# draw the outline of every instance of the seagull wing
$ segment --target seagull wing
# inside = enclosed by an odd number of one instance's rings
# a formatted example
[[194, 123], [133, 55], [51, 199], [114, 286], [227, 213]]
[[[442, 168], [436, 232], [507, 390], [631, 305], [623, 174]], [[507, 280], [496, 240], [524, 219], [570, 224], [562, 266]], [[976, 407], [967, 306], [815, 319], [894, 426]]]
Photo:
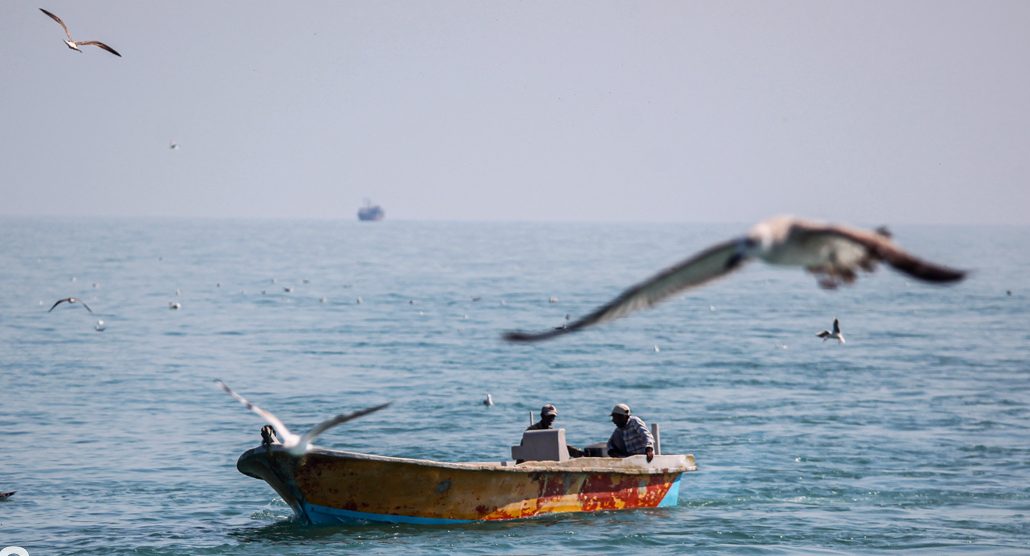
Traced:
[[840, 331], [839, 322], [837, 318], [835, 318], [833, 322], [833, 334], [835, 334], [839, 335]]
[[40, 7], [40, 11], [41, 11], [61, 25], [64, 30], [69, 41], [71, 41], [72, 37], [68, 28], [64, 22], [56, 15]]
[[648, 279], [626, 290], [613, 300], [585, 316], [562, 327], [537, 333], [510, 331], [503, 335], [506, 340], [516, 342], [534, 342], [573, 332], [583, 328], [621, 317], [638, 310], [649, 308], [684, 290], [701, 285], [726, 274], [739, 267], [747, 259], [740, 248], [743, 238], [737, 238], [713, 246], [674, 266], [668, 268]]
[[86, 41], [82, 42], [77, 43], [79, 46], [90, 45], [96, 46], [113, 54], [119, 57], [122, 57], [118, 52], [109, 46], [99, 41]]
[[226, 384], [219, 379], [214, 381], [226, 392], [246, 407], [261, 417], [271, 425], [284, 442], [290, 437], [294, 436], [284, 424], [275, 416], [269, 412], [253, 404], [249, 401], [235, 392]]
[[863, 266], [863, 259], [885, 262], [895, 269], [919, 280], [936, 283], [946, 283], [958, 281], [964, 278], [967, 272], [943, 266], [920, 259], [907, 252], [891, 241], [890, 237], [877, 232], [872, 232], [840, 225], [822, 225], [800, 222], [795, 224], [798, 231], [806, 235], [805, 241], [819, 241], [828, 242], [842, 239], [853, 246], [861, 248], [864, 257], [840, 260], [840, 263], [848, 267]]
[[817, 334], [817, 337], [824, 338], [824, 339], [832, 335], [831, 334], [828, 330], [824, 330]]
[[84, 301], [80, 300], [79, 299], [79, 303], [83, 305], [83, 307], [89, 311], [90, 313], [94, 313], [93, 312], [91, 309]]
[[324, 421], [318, 424], [301, 436], [298, 446], [305, 446], [322, 433], [331, 428], [357, 418], [379, 411], [389, 406], [390, 402], [383, 404], [346, 414], [341, 414]]
[[72, 298], [65, 298], [57, 301], [56, 301], [48, 311], [48, 312], [52, 312], [58, 305], [64, 302], [70, 302]]

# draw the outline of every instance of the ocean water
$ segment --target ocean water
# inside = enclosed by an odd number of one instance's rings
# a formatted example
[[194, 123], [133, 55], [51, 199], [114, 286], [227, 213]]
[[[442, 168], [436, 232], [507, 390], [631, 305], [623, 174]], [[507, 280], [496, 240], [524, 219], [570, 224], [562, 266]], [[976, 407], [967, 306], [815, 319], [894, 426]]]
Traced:
[[[895, 226], [895, 239], [923, 257], [974, 271], [970, 279], [953, 287], [928, 287], [883, 269], [840, 291], [822, 292], [804, 272], [755, 264], [723, 280], [603, 327], [532, 346], [504, 344], [502, 330], [558, 326], [566, 313], [579, 316], [644, 277], [712, 243], [745, 230], [746, 225], [461, 223], [285, 221], [26, 219], [0, 217], [0, 422], [3, 438], [0, 491], [19, 491], [0, 505], [0, 546], [21, 545], [34, 556], [47, 554], [252, 555], [375, 553], [543, 554], [554, 553], [1028, 553], [1030, 547], [1030, 228]], [[269, 486], [235, 471], [237, 455], [259, 443], [260, 420], [212, 385], [218, 377], [298, 430], [338, 413], [392, 400], [390, 409], [326, 433], [319, 445], [378, 454], [460, 461], [504, 460], [530, 417], [544, 402], [556, 403], [570, 442], [582, 445], [608, 438], [610, 406], [624, 401], [648, 422], [660, 422], [665, 453], [695, 453], [700, 470], [685, 476], [678, 507], [457, 526], [376, 525], [315, 527], [299, 524]], [[814, 336], [838, 316], [848, 344], [824, 343]], [[47, 313], [54, 300], [80, 296], [94, 311], [66, 303]], [[497, 405], [480, 404], [489, 391]]]

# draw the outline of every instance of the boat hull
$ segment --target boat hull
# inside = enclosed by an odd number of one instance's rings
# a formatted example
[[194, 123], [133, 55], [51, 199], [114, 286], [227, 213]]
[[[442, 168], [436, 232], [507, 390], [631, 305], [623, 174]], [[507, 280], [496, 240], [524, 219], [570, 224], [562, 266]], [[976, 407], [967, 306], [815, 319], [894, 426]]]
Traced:
[[358, 216], [360, 221], [380, 221], [384, 219], [385, 215], [385, 211], [379, 206], [370, 206], [359, 209]]
[[682, 472], [696, 470], [692, 456], [657, 456], [650, 465], [642, 455], [624, 459], [602, 458], [581, 458], [565, 462], [527, 462], [516, 466], [490, 463], [447, 463], [315, 449], [299, 457], [290, 454], [277, 445], [251, 449], [240, 456], [237, 466], [241, 473], [267, 481], [291, 507], [301, 520], [316, 524], [361, 521], [432, 524], [521, 519], [554, 513], [599, 511], [673, 506], [677, 503]]

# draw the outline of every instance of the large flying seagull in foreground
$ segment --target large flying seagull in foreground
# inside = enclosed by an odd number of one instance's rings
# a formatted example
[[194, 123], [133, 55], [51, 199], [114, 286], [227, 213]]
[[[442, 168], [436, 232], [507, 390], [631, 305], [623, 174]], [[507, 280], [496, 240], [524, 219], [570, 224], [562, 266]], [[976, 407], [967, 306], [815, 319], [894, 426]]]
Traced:
[[115, 50], [109, 46], [99, 41], [74, 41], [70, 32], [66, 24], [56, 15], [40, 7], [40, 11], [41, 11], [61, 25], [66, 34], [67, 38], [64, 42], [71, 49], [81, 53], [80, 46], [86, 46], [91, 45], [96, 46], [117, 56], [121, 57], [121, 55]]
[[746, 261], [756, 258], [771, 264], [802, 267], [816, 275], [820, 287], [832, 289], [856, 279], [858, 270], [872, 271], [878, 262], [885, 262], [896, 270], [923, 281], [934, 283], [948, 283], [961, 280], [967, 273], [922, 260], [908, 253], [891, 241], [889, 233], [883, 228], [873, 231], [782, 216], [761, 221], [745, 235], [713, 246], [685, 260], [626, 290], [613, 300], [587, 315], [564, 326], [539, 332], [509, 331], [503, 335], [506, 340], [516, 342], [534, 342], [566, 334], [621, 317], [637, 310], [649, 308], [684, 290], [704, 284], [738, 269]]
[[301, 455], [305, 453], [315, 438], [329, 429], [354, 419], [380, 410], [390, 405], [390, 402], [347, 414], [341, 414], [315, 425], [312, 429], [300, 436], [294, 434], [273, 414], [255, 405], [235, 392], [226, 384], [220, 380], [214, 381], [227, 393], [246, 407], [264, 419], [282, 439], [282, 444], [292, 455]]

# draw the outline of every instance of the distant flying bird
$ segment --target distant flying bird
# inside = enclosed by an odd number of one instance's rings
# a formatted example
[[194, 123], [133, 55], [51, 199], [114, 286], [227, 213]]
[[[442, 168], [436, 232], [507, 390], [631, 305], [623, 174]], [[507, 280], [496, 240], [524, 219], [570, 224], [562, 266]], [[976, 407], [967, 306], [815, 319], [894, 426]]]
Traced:
[[56, 15], [44, 9], [40, 8], [41, 11], [61, 25], [66, 34], [67, 38], [64, 42], [69, 48], [81, 53], [80, 46], [85, 46], [92, 45], [103, 49], [117, 56], [121, 57], [121, 55], [115, 50], [109, 46], [99, 41], [74, 41], [68, 28], [64, 22]]
[[961, 280], [967, 272], [949, 268], [918, 259], [892, 242], [885, 229], [870, 231], [840, 225], [819, 223], [790, 217], [774, 217], [756, 224], [747, 234], [713, 246], [677, 264], [626, 290], [610, 302], [564, 327], [536, 333], [511, 330], [503, 335], [506, 340], [516, 342], [532, 342], [551, 338], [621, 317], [641, 309], [649, 308], [684, 290], [702, 285], [741, 267], [743, 263], [755, 258], [770, 264], [801, 267], [816, 275], [820, 286], [829, 289], [854, 282], [858, 270], [871, 272], [879, 261], [885, 262], [896, 270], [923, 281], [934, 283], [947, 283]]
[[833, 322], [832, 332], [830, 331], [824, 330], [817, 334], [817, 337], [823, 338], [824, 342], [828, 339], [837, 339], [840, 344], [846, 343], [844, 336], [841, 331], [839, 326], [839, 322], [836, 317]]
[[174, 142], [171, 142], [169, 145], [169, 149], [172, 150], [177, 150], [180, 148], [178, 144]]
[[92, 311], [86, 303], [80, 299], [75, 297], [69, 297], [67, 298], [61, 299], [54, 303], [48, 312], [52, 312], [59, 304], [66, 302], [71, 304], [79, 303], [92, 314]]
[[177, 302], [169, 302], [169, 309], [173, 310], [177, 310], [181, 308], [181, 303]]
[[[301, 455], [306, 452], [315, 438], [329, 429], [359, 417], [373, 413], [387, 407], [391, 403], [387, 403], [346, 414], [341, 414], [319, 423], [302, 435], [293, 434], [278, 418], [269, 412], [253, 404], [235, 392], [226, 384], [220, 380], [214, 381], [227, 393], [246, 407], [264, 419], [282, 439], [282, 444], [292, 455]], [[266, 431], [263, 427], [263, 438]]]
[[6, 500], [7, 499], [16, 493], [16, 491], [11, 491], [9, 492], [0, 492], [0, 501]]

